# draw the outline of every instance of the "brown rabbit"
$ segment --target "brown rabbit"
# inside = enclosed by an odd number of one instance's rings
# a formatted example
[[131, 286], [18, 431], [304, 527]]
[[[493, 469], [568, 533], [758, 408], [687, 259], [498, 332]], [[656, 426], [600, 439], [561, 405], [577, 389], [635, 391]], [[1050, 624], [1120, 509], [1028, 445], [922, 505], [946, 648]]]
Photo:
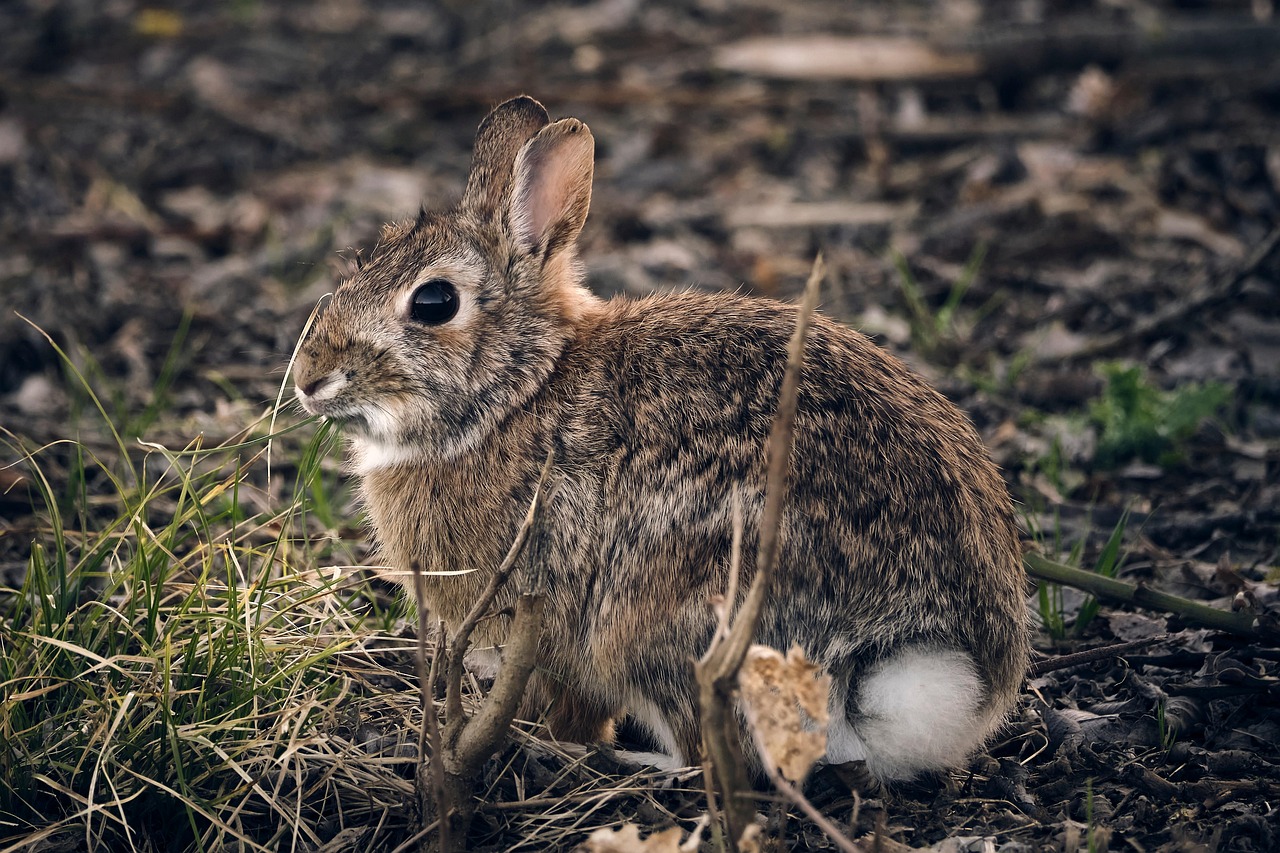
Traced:
[[[793, 307], [764, 299], [690, 293], [601, 301], [586, 290], [574, 243], [588, 213], [593, 171], [593, 138], [584, 123], [570, 117], [552, 123], [539, 103], [521, 96], [498, 106], [480, 125], [467, 187], [457, 209], [386, 229], [370, 260], [342, 285], [301, 346], [293, 375], [302, 407], [342, 425], [377, 539], [395, 580], [408, 583], [414, 561], [427, 571], [470, 572], [427, 578], [426, 607], [455, 627], [501, 560], [528, 506], [544, 457], [554, 447], [557, 480], [546, 509], [548, 600], [536, 684], [554, 734], [578, 742], [610, 737], [612, 722], [628, 712], [651, 731], [673, 766], [697, 760], [700, 736], [691, 661], [705, 650], [715, 625], [708, 599], [727, 587], [733, 494], [742, 494], [747, 520], [743, 589], [749, 582], [761, 508], [767, 438], [795, 318]], [[817, 317], [806, 349], [776, 584], [764, 608], [757, 641], [784, 649], [797, 642], [834, 677], [828, 761], [862, 760], [884, 781], [958, 765], [999, 725], [1016, 699], [1029, 653], [1019, 544], [1008, 491], [964, 415], [900, 363], [848, 327]], [[509, 621], [484, 622], [478, 641], [502, 644]]]

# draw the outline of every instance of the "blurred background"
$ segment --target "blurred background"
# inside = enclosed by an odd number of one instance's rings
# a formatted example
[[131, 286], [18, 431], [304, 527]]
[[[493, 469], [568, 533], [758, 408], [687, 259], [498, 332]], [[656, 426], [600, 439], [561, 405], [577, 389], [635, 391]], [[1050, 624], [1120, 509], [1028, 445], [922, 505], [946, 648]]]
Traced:
[[0, 414], [6, 427], [41, 443], [65, 435], [76, 403], [45, 333], [103, 386], [122, 418], [149, 412], [138, 433], [231, 435], [274, 398], [305, 316], [385, 222], [458, 197], [476, 123], [495, 102], [524, 91], [591, 125], [599, 146], [595, 198], [582, 245], [591, 287], [604, 296], [692, 286], [792, 297], [819, 248], [832, 268], [823, 307], [907, 358], [971, 412], [1030, 514], [1051, 508], [1107, 528], [1127, 505], [1141, 515], [1152, 546], [1199, 559], [1274, 562], [1280, 503], [1274, 472], [1280, 427], [1280, 315], [1275, 228], [1280, 216], [1280, 34], [1269, 2], [1127, 2], [1123, 0], [953, 0], [877, 3], [687, 0], [540, 4], [372, 0], [139, 3], [132, 0], [16, 0], [0, 7]]
[[[179, 448], [200, 434], [209, 446], [237, 435], [271, 408], [305, 319], [387, 221], [450, 204], [460, 195], [476, 124], [494, 104], [521, 92], [588, 123], [598, 143], [595, 194], [582, 245], [590, 286], [604, 297], [697, 286], [792, 299], [820, 249], [830, 267], [822, 308], [902, 356], [971, 414], [1009, 481], [1032, 544], [1059, 558], [1221, 607], [1276, 607], [1280, 542], [1280, 31], [1271, 0], [811, 0], [599, 0], [574, 3], [206, 0], [8, 0], [0, 5], [0, 550], [0, 586], [17, 589], [49, 529], [15, 460], [27, 449], [75, 436], [40, 453], [41, 469], [89, 531], [127, 491], [102, 474], [137, 437]], [[1276, 703], [1275, 648], [1225, 652], [1200, 630], [1150, 653], [1141, 676], [1126, 666], [1031, 681], [1034, 707], [984, 761], [982, 799], [957, 799], [967, 818], [920, 808], [935, 840], [965, 825], [1036, 845], [1095, 818], [1156, 850], [1211, 836], [1233, 850], [1275, 850]], [[1182, 627], [1176, 618], [1103, 608], [1073, 591], [1042, 585], [1034, 597], [1041, 649], [1141, 639]], [[353, 563], [369, 557], [334, 454], [298, 523]], [[301, 454], [295, 433], [276, 454], [272, 478], [255, 468], [236, 498], [256, 511], [291, 503]], [[1173, 727], [1173, 694], [1200, 702]], [[108, 440], [89, 388], [125, 441]], [[1047, 737], [1071, 746], [1066, 761], [1043, 749]]]

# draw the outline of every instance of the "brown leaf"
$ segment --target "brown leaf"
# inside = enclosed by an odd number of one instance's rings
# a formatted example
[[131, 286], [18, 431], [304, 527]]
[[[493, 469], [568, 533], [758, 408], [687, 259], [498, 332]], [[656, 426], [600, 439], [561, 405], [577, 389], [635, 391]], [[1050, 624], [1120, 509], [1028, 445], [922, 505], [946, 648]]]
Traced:
[[830, 677], [820, 672], [820, 668], [807, 660], [799, 646], [793, 646], [785, 658], [779, 651], [762, 645], [752, 645], [738, 675], [744, 709], [763, 760], [779, 768], [787, 779], [798, 782], [804, 778], [814, 763], [825, 752]]
[[722, 69], [785, 79], [871, 80], [895, 80], [970, 77], [981, 71], [978, 56], [967, 53], [943, 53], [919, 39], [880, 36], [842, 37], [819, 35], [785, 35], [749, 39], [726, 45], [715, 52], [713, 63]]
[[619, 829], [600, 828], [591, 834], [582, 848], [587, 853], [686, 853], [697, 850], [701, 843], [701, 833], [707, 822], [705, 815], [690, 835], [682, 842], [683, 831], [678, 827], [671, 827], [642, 839], [640, 835], [640, 828], [634, 824], [626, 824]]

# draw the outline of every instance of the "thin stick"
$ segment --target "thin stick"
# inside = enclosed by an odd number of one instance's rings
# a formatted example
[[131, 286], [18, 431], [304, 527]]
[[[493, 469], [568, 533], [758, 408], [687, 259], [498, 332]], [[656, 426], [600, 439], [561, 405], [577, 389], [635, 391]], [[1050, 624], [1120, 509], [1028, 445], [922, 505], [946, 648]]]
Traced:
[[777, 562], [782, 509], [787, 495], [786, 483], [793, 441], [793, 428], [798, 399], [798, 387], [804, 356], [804, 347], [813, 314], [817, 306], [821, 283], [826, 271], [823, 258], [820, 252], [815, 259], [797, 316], [796, 326], [790, 341], [788, 359], [780, 389], [778, 405], [769, 438], [765, 498], [760, 524], [755, 577], [728, 639], [729, 646], [725, 661], [733, 670], [723, 677], [735, 679], [754, 634], [759, 617]]
[[1028, 669], [1028, 677], [1035, 677], [1046, 673], [1101, 660], [1107, 660], [1170, 638], [1172, 634], [1163, 634], [1157, 636], [1095, 648], [1069, 654], [1050, 657], [1032, 663]]
[[[411, 566], [417, 600], [417, 640], [416, 669], [419, 682], [422, 722], [418, 738], [418, 760], [415, 777], [421, 813], [429, 813], [426, 807], [428, 796], [435, 800], [440, 826], [441, 849], [448, 849], [447, 795], [443, 785], [443, 765], [436, 771], [435, 765], [440, 762], [438, 722], [436, 718], [432, 693], [443, 637], [438, 637], [436, 654], [432, 656], [429, 670], [426, 663], [427, 611], [425, 605], [425, 581], [420, 563], [414, 559]], [[431, 772], [424, 772], [428, 765], [425, 760], [428, 736], [428, 719], [431, 723], [430, 730], [435, 736], [430, 761]]]
[[717, 637], [727, 636], [730, 626], [731, 615], [735, 609], [740, 579], [745, 522], [741, 491], [736, 489], [731, 497], [731, 552], [728, 581], [723, 605], [718, 612]]
[[[739, 670], [756, 629], [766, 593], [770, 589], [777, 556], [781, 516], [792, 445], [792, 435], [805, 342], [824, 271], [821, 254], [815, 261], [798, 314], [779, 393], [779, 399], [766, 451], [768, 462], [765, 487], [765, 504], [759, 525], [760, 542], [756, 562], [756, 572], [743, 605], [726, 631], [716, 633], [703, 657], [694, 664], [699, 687], [700, 717], [705, 767], [710, 767], [719, 786], [729, 844], [735, 848], [754, 818], [754, 806], [738, 794], [750, 788], [733, 700]], [[742, 537], [735, 534], [731, 565], [740, 566]], [[726, 610], [732, 610], [732, 602], [726, 602]]]
[[453, 721], [462, 719], [461, 680], [464, 669], [463, 663], [470, 637], [476, 626], [485, 615], [501, 588], [509, 579], [526, 544], [540, 508], [542, 494], [553, 464], [555, 451], [553, 447], [548, 453], [534, 490], [527, 513], [506, 555], [487, 585], [452, 637], [449, 662], [446, 671], [446, 725], [451, 728], [456, 725]]
[[[531, 555], [531, 573], [529, 583], [517, 599], [514, 618], [503, 653], [502, 666], [482, 707], [462, 730], [457, 738], [452, 758], [456, 768], [477, 772], [480, 763], [490, 755], [508, 731], [535, 665], [542, 631], [542, 615], [545, 608], [545, 574], [547, 562], [543, 547], [547, 538], [545, 531], [535, 529], [533, 537], [537, 542]], [[544, 475], [551, 465], [549, 456]]]
[[770, 766], [766, 768], [769, 776], [775, 787], [808, 816], [828, 837], [834, 844], [846, 853], [867, 853], [866, 848], [858, 844], [844, 835], [838, 827], [818, 810], [804, 795], [801, 791], [785, 779], [776, 768]]
[[[745, 524], [741, 491], [735, 489], [732, 495], [731, 522], [732, 526], [730, 568], [726, 593], [717, 613], [717, 628], [712, 641], [712, 648], [717, 647], [727, 635], [730, 627], [730, 616], [737, 598]], [[716, 803], [712, 758], [705, 740], [701, 752], [704, 787], [707, 799], [707, 810], [710, 818], [713, 838], [718, 849], [725, 850], [724, 828], [721, 822], [721, 815]], [[712, 653], [709, 647], [707, 657]]]
[[[440, 849], [449, 850], [449, 825], [448, 816], [452, 808], [445, 783], [445, 773], [441, 729], [435, 712], [434, 693], [439, 663], [446, 649], [446, 632], [443, 622], [437, 622], [437, 642], [426, 684], [424, 688], [423, 724], [422, 731], [426, 733], [430, 751], [431, 790], [436, 800], [436, 812], [440, 821]], [[420, 732], [419, 743], [420, 763], [424, 746], [423, 737]]]
[[1096, 597], [1178, 615], [1190, 623], [1252, 639], [1278, 640], [1280, 634], [1259, 623], [1252, 613], [1227, 611], [1201, 603], [1056, 562], [1034, 552], [1029, 552], [1024, 555], [1024, 563], [1029, 574], [1035, 577], [1087, 591]]

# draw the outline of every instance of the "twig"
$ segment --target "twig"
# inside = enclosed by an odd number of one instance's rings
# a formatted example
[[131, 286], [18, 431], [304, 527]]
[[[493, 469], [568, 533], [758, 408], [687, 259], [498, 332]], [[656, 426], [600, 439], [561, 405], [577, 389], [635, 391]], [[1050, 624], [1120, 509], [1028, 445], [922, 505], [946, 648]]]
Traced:
[[[437, 641], [426, 682], [422, 687], [423, 721], [419, 737], [419, 785], [423, 768], [422, 758], [425, 747], [429, 746], [430, 787], [436, 803], [436, 813], [440, 819], [440, 849], [449, 849], [448, 816], [452, 809], [446, 785], [441, 731], [434, 704], [434, 692], [439, 663], [446, 649], [446, 633], [443, 621], [437, 624]], [[419, 605], [419, 657], [423, 652], [425, 641], [421, 639], [425, 622], [424, 609]], [[415, 584], [419, 583], [421, 572], [415, 573]], [[417, 592], [421, 602], [422, 589]], [[419, 665], [419, 676], [421, 679], [421, 665]]]
[[828, 837], [838, 848], [849, 853], [867, 853], [867, 849], [849, 838], [805, 797], [802, 791], [787, 781], [775, 767], [767, 766], [766, 769], [771, 780], [776, 788], [805, 813]]
[[1227, 611], [1187, 599], [1056, 562], [1034, 552], [1024, 554], [1024, 565], [1032, 576], [1084, 590], [1099, 598], [1130, 604], [1149, 609], [1176, 614], [1190, 623], [1252, 639], [1280, 640], [1280, 635], [1260, 625], [1252, 613]]
[[[485, 762], [506, 735], [535, 665], [542, 632], [542, 619], [545, 603], [546, 535], [539, 527], [545, 486], [554, 460], [554, 449], [549, 451], [535, 486], [529, 509], [506, 556], [450, 641], [446, 668], [446, 715], [443, 731], [430, 730], [438, 742], [433, 752], [433, 770], [441, 788], [434, 802], [439, 811], [430, 815], [439, 827], [434, 836], [425, 835], [427, 845], [434, 839], [441, 853], [464, 850], [468, 831], [476, 810], [474, 789]], [[461, 683], [469, 637], [513, 572], [528, 544], [533, 542], [528, 583], [516, 598], [515, 612], [503, 652], [501, 669], [478, 711], [469, 718], [462, 708]], [[415, 578], [420, 598], [426, 585], [421, 573], [415, 566]], [[430, 685], [423, 690], [434, 689], [434, 660]], [[444, 655], [440, 648], [436, 661]]]
[[825, 272], [823, 259], [820, 253], [815, 260], [797, 316], [796, 326], [789, 345], [788, 359], [781, 386], [778, 405], [769, 438], [764, 507], [761, 515], [755, 577], [730, 632], [724, 662], [733, 669], [725, 678], [735, 679], [754, 634], [765, 596], [768, 591], [777, 562], [782, 510], [787, 492], [786, 483], [793, 440], [792, 432], [797, 405], [799, 379], [803, 362], [805, 341], [818, 300], [820, 285]]
[[1028, 676], [1033, 677], [1054, 671], [1112, 658], [1169, 639], [1172, 634], [1162, 634], [1157, 636], [1095, 648], [1074, 653], [1050, 657], [1034, 662], [1028, 667]]
[[505, 557], [451, 639], [450, 657], [446, 671], [446, 726], [453, 726], [453, 720], [462, 720], [461, 681], [464, 670], [464, 659], [472, 632], [486, 613], [501, 588], [509, 579], [526, 544], [540, 508], [543, 490], [550, 474], [555, 454], [554, 446], [548, 453], [541, 471], [526, 515]]
[[[768, 442], [764, 506], [759, 525], [759, 541], [755, 574], [743, 604], [727, 630], [718, 630], [702, 658], [694, 664], [699, 687], [700, 715], [705, 767], [710, 766], [720, 791], [729, 843], [734, 849], [754, 818], [754, 806], [737, 793], [750, 789], [733, 701], [738, 673], [755, 632], [766, 593], [771, 587], [778, 549], [780, 524], [793, 438], [792, 434], [806, 337], [825, 268], [820, 254], [815, 261], [798, 314], [779, 393], [778, 404]], [[742, 537], [735, 534], [731, 566], [740, 566]], [[724, 607], [731, 613], [734, 602], [726, 600]]]
[[1190, 316], [1215, 308], [1232, 300], [1238, 294], [1247, 278], [1280, 247], [1280, 225], [1278, 225], [1237, 265], [1228, 270], [1211, 284], [1200, 288], [1184, 299], [1176, 301], [1135, 323], [1132, 328], [1096, 338], [1079, 349], [1064, 356], [1060, 354], [1044, 355], [1041, 360], [1059, 361], [1063, 358], [1078, 361], [1109, 355], [1134, 342], [1141, 343], [1169, 330]]
[[[732, 504], [731, 524], [732, 528], [730, 571], [726, 594], [717, 607], [717, 626], [712, 642], [712, 648], [723, 642], [728, 633], [730, 625], [730, 615], [736, 602], [739, 579], [745, 523], [741, 491], [735, 490], [731, 498]], [[716, 786], [711, 751], [704, 745], [702, 756], [703, 781], [707, 800], [707, 810], [711, 820], [712, 834], [718, 850], [725, 850], [724, 830], [719, 809], [716, 804], [715, 791]]]
[[[456, 770], [478, 770], [480, 762], [490, 755], [509, 728], [536, 662], [537, 652], [542, 630], [542, 618], [545, 602], [545, 576], [546, 560], [541, 548], [535, 548], [531, 560], [532, 576], [528, 585], [520, 594], [516, 603], [515, 614], [503, 652], [502, 666], [482, 707], [459, 734], [451, 757]], [[540, 544], [548, 537], [539, 530], [533, 534]]]
[[[427, 611], [425, 605], [425, 581], [420, 562], [413, 559], [411, 567], [417, 602], [417, 651], [415, 663], [419, 684], [422, 721], [418, 738], [418, 760], [415, 775], [415, 782], [421, 814], [425, 816], [432, 813], [427, 806], [429, 797], [435, 800], [436, 815], [441, 816], [440, 831], [441, 849], [448, 848], [447, 821], [443, 819], [449, 812], [446, 793], [443, 786], [443, 773], [425, 773], [427, 764], [424, 760], [427, 744], [428, 718], [435, 720], [434, 705], [432, 692], [439, 651], [433, 657], [428, 671], [426, 638], [427, 628]], [[436, 753], [430, 763], [435, 764]], [[423, 851], [426, 842], [423, 836]]]

